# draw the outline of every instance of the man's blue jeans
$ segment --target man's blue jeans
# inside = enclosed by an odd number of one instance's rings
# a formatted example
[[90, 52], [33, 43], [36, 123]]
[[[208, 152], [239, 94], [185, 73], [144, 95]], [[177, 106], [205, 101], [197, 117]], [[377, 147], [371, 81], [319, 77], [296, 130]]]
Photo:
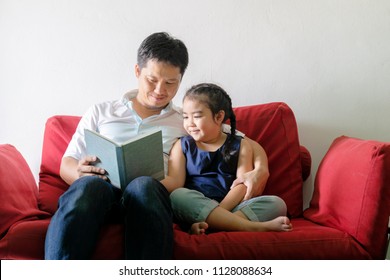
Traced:
[[59, 207], [52, 219], [47, 232], [45, 244], [45, 259], [90, 259], [96, 246], [101, 227], [106, 223], [119, 222], [125, 222], [125, 259], [171, 259], [173, 252], [173, 239], [172, 212], [168, 192], [162, 184], [150, 177], [140, 177], [132, 181], [123, 192], [102, 179], [92, 176], [86, 176], [75, 181], [59, 199]]

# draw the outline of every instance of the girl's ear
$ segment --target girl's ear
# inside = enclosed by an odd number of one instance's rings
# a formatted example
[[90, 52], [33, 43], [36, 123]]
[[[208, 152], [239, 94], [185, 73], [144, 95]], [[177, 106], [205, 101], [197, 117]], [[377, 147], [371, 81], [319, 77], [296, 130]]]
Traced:
[[222, 124], [222, 123], [224, 120], [225, 116], [225, 112], [224, 110], [220, 110], [215, 116], [215, 119], [217, 123]]

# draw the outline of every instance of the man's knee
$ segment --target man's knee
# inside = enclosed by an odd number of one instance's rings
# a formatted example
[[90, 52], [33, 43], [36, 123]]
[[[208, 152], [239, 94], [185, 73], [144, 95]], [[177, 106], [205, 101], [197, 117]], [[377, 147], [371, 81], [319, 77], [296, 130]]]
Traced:
[[103, 186], [107, 184], [107, 181], [104, 180], [99, 177], [95, 176], [83, 176], [85, 177], [81, 177], [75, 181], [73, 183], [70, 187], [70, 188], [74, 187], [80, 190], [87, 191], [94, 187], [103, 185]]
[[98, 204], [102, 203], [106, 200], [111, 200], [113, 195], [112, 186], [101, 178], [94, 176], [86, 176], [80, 178], [74, 182], [64, 194], [60, 197], [59, 204], [73, 204], [73, 207], [89, 208], [88, 207], [89, 204]]
[[129, 183], [123, 192], [124, 203], [127, 204], [127, 201], [132, 200], [142, 201], [146, 203], [151, 202], [149, 203], [154, 203], [158, 200], [166, 200], [169, 196], [168, 192], [162, 184], [158, 181], [151, 177], [147, 176], [142, 176], [137, 178], [136, 178]]
[[134, 179], [128, 184], [124, 191], [124, 192], [133, 193], [135, 194], [140, 193], [147, 192], [153, 189], [152, 187], [156, 185], [157, 181], [151, 177], [147, 176], [142, 176]]

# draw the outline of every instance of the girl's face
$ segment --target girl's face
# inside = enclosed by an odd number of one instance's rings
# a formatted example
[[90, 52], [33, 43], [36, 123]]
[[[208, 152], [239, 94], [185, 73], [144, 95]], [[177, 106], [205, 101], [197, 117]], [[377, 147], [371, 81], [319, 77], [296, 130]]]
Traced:
[[183, 117], [184, 121], [183, 123], [184, 127], [188, 134], [192, 136], [195, 141], [207, 142], [211, 142], [214, 140], [218, 140], [221, 133], [221, 127], [224, 116], [224, 111], [220, 111], [217, 115], [213, 115], [211, 110], [203, 103], [191, 98], [185, 98], [183, 102]]

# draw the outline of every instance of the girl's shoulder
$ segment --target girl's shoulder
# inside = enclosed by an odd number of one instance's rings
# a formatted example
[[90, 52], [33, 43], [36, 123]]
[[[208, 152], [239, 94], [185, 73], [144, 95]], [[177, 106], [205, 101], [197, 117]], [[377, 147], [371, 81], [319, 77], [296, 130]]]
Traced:
[[243, 152], [252, 152], [252, 148], [251, 144], [247, 139], [243, 138], [241, 140], [240, 147], [240, 151]]
[[180, 137], [179, 141], [181, 141], [182, 145], [185, 144], [190, 145], [195, 144], [195, 140], [190, 136], [189, 135], [185, 135], [185, 136]]

